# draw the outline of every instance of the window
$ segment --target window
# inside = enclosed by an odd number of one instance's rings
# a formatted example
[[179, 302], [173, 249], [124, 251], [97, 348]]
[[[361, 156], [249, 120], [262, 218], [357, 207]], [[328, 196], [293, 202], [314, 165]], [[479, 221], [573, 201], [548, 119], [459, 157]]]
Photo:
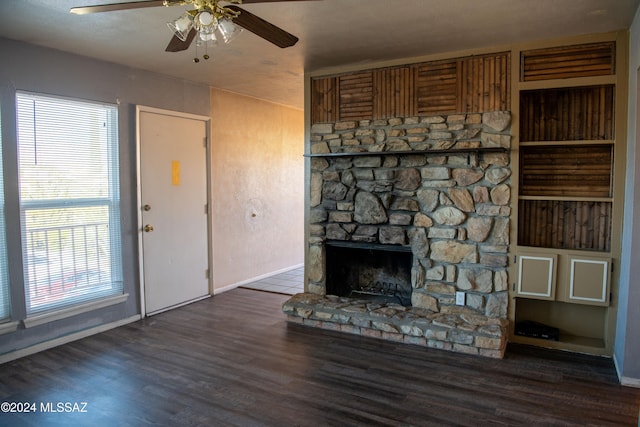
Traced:
[[121, 268], [118, 148], [117, 123], [117, 106], [18, 92], [16, 96], [17, 106], [19, 188], [26, 305], [28, 314], [38, 313], [123, 293]]
[[7, 264], [6, 238], [5, 229], [5, 212], [4, 189], [2, 154], [2, 133], [1, 122], [0, 124], [0, 321], [8, 320], [10, 313], [10, 305], [9, 282]]

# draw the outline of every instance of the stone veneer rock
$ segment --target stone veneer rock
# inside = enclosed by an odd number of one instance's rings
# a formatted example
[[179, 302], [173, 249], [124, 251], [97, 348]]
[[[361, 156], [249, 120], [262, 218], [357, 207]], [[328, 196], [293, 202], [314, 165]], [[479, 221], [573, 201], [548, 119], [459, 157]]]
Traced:
[[[309, 230], [307, 266], [307, 293], [295, 296], [282, 307], [290, 320], [310, 325], [493, 357], [503, 357], [507, 339], [508, 259], [510, 203], [510, 134], [511, 116], [509, 112], [493, 112], [343, 122], [313, 125], [311, 131], [311, 165]], [[373, 304], [326, 295], [325, 244], [327, 240], [360, 243], [410, 246], [413, 255], [412, 278], [412, 307]], [[465, 306], [454, 304], [457, 290], [466, 293]], [[467, 151], [486, 147], [502, 147], [504, 152]], [[446, 154], [429, 150], [451, 150]]]

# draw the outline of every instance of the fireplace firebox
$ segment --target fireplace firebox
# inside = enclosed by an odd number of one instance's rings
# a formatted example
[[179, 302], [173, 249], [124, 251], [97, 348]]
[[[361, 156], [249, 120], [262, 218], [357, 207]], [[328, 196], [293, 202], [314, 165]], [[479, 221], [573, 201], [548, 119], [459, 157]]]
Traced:
[[348, 242], [328, 242], [326, 244], [326, 269], [327, 273], [326, 290], [328, 295], [363, 299], [381, 303], [394, 303], [406, 306], [411, 306], [411, 294], [412, 290], [411, 279], [412, 253], [410, 247], [374, 244], [363, 244]]

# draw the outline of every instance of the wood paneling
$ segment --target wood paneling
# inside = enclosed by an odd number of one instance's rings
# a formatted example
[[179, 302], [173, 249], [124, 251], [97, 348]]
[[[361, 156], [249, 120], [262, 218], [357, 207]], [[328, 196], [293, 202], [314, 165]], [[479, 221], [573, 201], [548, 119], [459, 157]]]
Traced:
[[614, 139], [614, 85], [609, 85], [527, 91], [521, 92], [520, 101], [521, 112], [520, 123], [520, 142], [536, 141], [609, 140]]
[[503, 360], [496, 360], [285, 323], [281, 307], [289, 296], [243, 289], [235, 289], [204, 300], [0, 366], [0, 386], [3, 402], [87, 402], [86, 413], [2, 413], [1, 424], [9, 426], [145, 426], [383, 426], [597, 425], [636, 426], [640, 401], [640, 389], [620, 386], [612, 359], [510, 344]]
[[340, 76], [338, 77], [339, 97], [339, 121], [373, 119], [374, 103], [373, 80], [373, 72], [368, 71], [359, 73]]
[[518, 244], [522, 246], [529, 246], [562, 249], [570, 249], [593, 250], [607, 252], [611, 250], [611, 234], [612, 206], [611, 202], [568, 201], [546, 200], [519, 200], [518, 229]]
[[311, 82], [311, 117], [312, 123], [329, 123], [338, 121], [338, 91], [336, 77], [329, 77], [327, 78], [313, 79]]
[[596, 43], [546, 49], [529, 50], [521, 52], [521, 81], [528, 81], [582, 77], [611, 75], [615, 74], [615, 42]]
[[459, 63], [459, 69], [458, 99], [457, 112], [475, 112], [506, 111], [510, 110], [510, 53], [500, 53], [491, 55], [475, 56], [462, 59]]
[[424, 115], [454, 113], [458, 111], [458, 60], [446, 61], [421, 64], [415, 66], [416, 85], [416, 111], [418, 115]]
[[373, 119], [379, 119], [397, 117], [407, 117], [415, 115], [415, 96], [413, 70], [411, 67], [394, 68], [377, 70], [373, 72], [374, 86], [374, 96], [375, 98]]
[[311, 123], [328, 123], [352, 120], [364, 120], [443, 114], [496, 111], [510, 111], [510, 52], [499, 53], [423, 63], [404, 66], [363, 71], [354, 73], [313, 79], [311, 83]]
[[587, 145], [585, 146], [529, 146], [521, 147], [520, 160], [520, 195], [525, 196], [599, 197], [612, 197], [612, 167], [613, 145]]

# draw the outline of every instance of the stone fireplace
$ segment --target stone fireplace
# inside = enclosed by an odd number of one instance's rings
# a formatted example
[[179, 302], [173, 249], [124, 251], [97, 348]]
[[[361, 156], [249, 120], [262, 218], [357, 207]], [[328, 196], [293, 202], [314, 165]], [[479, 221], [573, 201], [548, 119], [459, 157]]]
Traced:
[[502, 357], [506, 346], [507, 332], [509, 218], [510, 214], [510, 132], [511, 116], [509, 112], [494, 112], [352, 121], [313, 125], [311, 130], [309, 203], [305, 293], [294, 296], [282, 306], [289, 321], [311, 326], [490, 357]]

